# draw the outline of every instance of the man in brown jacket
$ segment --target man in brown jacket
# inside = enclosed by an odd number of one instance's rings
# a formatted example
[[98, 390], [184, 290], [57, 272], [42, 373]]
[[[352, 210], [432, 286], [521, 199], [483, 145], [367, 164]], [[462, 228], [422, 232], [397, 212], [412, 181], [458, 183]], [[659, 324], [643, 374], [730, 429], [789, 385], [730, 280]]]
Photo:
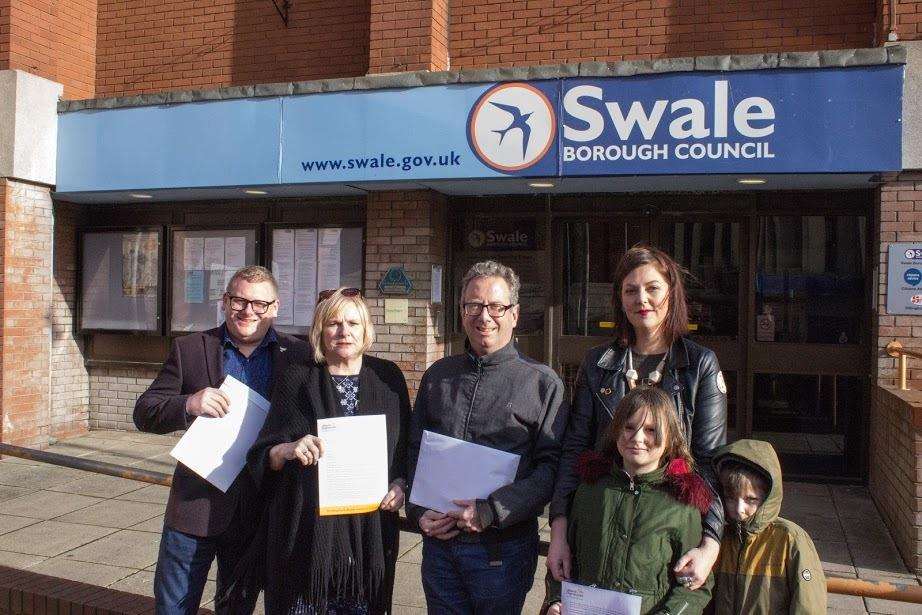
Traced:
[[[276, 332], [272, 327], [278, 308], [277, 285], [271, 273], [263, 267], [251, 266], [237, 271], [229, 282], [222, 300], [226, 323], [214, 329], [177, 338], [159, 375], [137, 401], [134, 411], [134, 422], [141, 431], [165, 433], [186, 429], [196, 417], [222, 417], [228, 411], [230, 399], [218, 388], [227, 375], [231, 375], [270, 400], [274, 378], [284, 370], [287, 357], [296, 346], [308, 347], [303, 342]], [[225, 494], [181, 464], [177, 464], [167, 506], [154, 583], [156, 610], [159, 615], [190, 615], [197, 612], [209, 569], [214, 559], [218, 561], [217, 590], [219, 594], [245, 547], [255, 521], [252, 517], [255, 484], [243, 471]]]

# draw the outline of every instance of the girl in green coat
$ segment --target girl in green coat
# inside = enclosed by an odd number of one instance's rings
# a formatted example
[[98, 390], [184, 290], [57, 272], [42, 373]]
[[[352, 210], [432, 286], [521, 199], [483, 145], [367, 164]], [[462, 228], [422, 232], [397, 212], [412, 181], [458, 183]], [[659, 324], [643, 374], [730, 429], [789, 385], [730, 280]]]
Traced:
[[[702, 535], [701, 515], [707, 511], [711, 500], [711, 491], [703, 480], [692, 471], [693, 463], [670, 397], [657, 387], [635, 388], [622, 399], [611, 422], [606, 445], [601, 453], [587, 452], [580, 458], [579, 471], [582, 481], [575, 494], [569, 516], [568, 541], [573, 551], [572, 582], [638, 595], [642, 598], [641, 614], [699, 615], [709, 602], [713, 576], [699, 590], [689, 590], [671, 571], [682, 554], [700, 543]], [[560, 604], [560, 583], [550, 580], [548, 590], [547, 615], [566, 615]]]

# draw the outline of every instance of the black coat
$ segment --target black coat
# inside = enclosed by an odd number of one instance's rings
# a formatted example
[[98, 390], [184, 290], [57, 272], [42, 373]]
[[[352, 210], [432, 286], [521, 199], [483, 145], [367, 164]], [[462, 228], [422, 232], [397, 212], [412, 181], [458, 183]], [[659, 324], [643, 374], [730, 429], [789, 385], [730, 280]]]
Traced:
[[[186, 398], [206, 387], [219, 387], [224, 379], [221, 326], [206, 331], [176, 338], [160, 373], [136, 402], [133, 418], [138, 430], [161, 434], [187, 429], [193, 419], [185, 411]], [[228, 528], [238, 508], [247, 509], [239, 503], [249, 499], [253, 492], [252, 484], [243, 472], [225, 494], [181, 464], [177, 464], [165, 516], [166, 526], [188, 534], [202, 537], [219, 535]], [[270, 346], [273, 369], [273, 384], [285, 369], [289, 352], [308, 352], [309, 345], [292, 337], [276, 332], [278, 343]]]
[[[276, 444], [295, 441], [307, 434], [317, 434], [317, 419], [343, 416], [333, 394], [331, 379], [327, 368], [309, 359], [291, 364], [277, 383], [271, 411], [259, 436], [248, 456], [248, 469], [259, 486], [271, 494], [261, 522], [263, 562], [248, 564], [261, 569], [259, 575], [264, 586], [267, 612], [285, 613], [311, 577], [311, 560], [317, 558], [314, 529], [317, 522], [317, 466], [304, 467], [300, 462], [290, 460], [280, 472], [273, 472], [269, 465], [269, 452]], [[410, 413], [410, 403], [405, 379], [397, 364], [365, 354], [360, 375], [357, 415], [385, 414], [386, 419], [389, 480], [406, 479], [406, 444]], [[347, 521], [352, 524], [344, 531], [355, 554], [380, 548], [384, 558], [384, 577], [376, 596], [366, 596], [376, 613], [389, 612], [398, 549], [399, 531], [397, 513], [378, 511], [362, 515], [349, 515]], [[355, 536], [374, 527], [375, 536]], [[337, 588], [328, 588], [329, 597], [337, 597]]]
[[[684, 338], [678, 338], [670, 349], [660, 388], [672, 396], [698, 470], [711, 486], [715, 496], [704, 520], [704, 532], [719, 541], [723, 531], [723, 509], [711, 463], [713, 451], [726, 443], [727, 405], [726, 389], [716, 356], [712, 351]], [[550, 511], [551, 518], [567, 513], [569, 502], [580, 481], [577, 475], [577, 461], [581, 453], [587, 450], [600, 450], [616, 407], [626, 393], [625, 368], [626, 350], [616, 342], [591, 349], [586, 355], [577, 380], [575, 399], [571, 410]]]

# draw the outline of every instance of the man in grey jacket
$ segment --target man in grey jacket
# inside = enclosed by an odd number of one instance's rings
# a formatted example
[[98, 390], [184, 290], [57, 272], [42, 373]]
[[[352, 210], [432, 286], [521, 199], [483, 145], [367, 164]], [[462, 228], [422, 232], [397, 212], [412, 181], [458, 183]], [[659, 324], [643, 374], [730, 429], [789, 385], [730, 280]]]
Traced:
[[467, 352], [439, 360], [428, 369], [421, 382], [411, 423], [408, 452], [411, 483], [415, 472], [423, 430], [429, 431], [521, 455], [515, 480], [481, 500], [456, 500], [457, 510], [438, 512], [408, 505], [408, 516], [418, 524], [424, 535], [422, 577], [429, 614], [519, 614], [534, 579], [538, 553], [537, 519], [552, 496], [567, 410], [563, 383], [551, 369], [520, 354], [512, 340], [519, 313], [518, 296], [521, 282], [511, 268], [490, 260], [475, 264], [464, 277], [460, 310], [467, 341]]

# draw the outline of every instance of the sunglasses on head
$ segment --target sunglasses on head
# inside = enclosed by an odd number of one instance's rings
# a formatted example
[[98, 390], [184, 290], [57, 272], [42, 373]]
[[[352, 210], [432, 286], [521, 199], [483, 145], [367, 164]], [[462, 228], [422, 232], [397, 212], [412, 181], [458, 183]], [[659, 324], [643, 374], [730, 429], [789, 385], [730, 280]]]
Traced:
[[[361, 291], [357, 288], [343, 288], [340, 293], [342, 297], [354, 297], [361, 296]], [[333, 296], [339, 289], [328, 289], [320, 292], [318, 296], [318, 303], [326, 300]]]

